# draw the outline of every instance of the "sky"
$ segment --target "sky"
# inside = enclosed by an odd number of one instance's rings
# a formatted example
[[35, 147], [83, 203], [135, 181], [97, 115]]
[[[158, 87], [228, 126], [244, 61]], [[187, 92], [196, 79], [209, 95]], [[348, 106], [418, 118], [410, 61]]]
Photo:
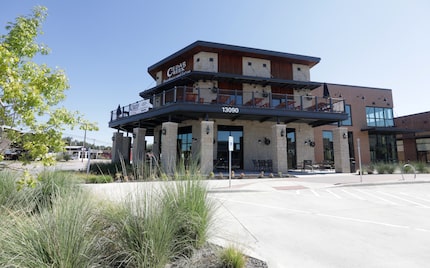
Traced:
[[[0, 0], [0, 34], [7, 33], [4, 27], [18, 16], [31, 14], [33, 6], [41, 5], [48, 8], [48, 16], [43, 25], [43, 34], [37, 40], [52, 49], [50, 55], [36, 58], [38, 63], [44, 63], [53, 68], [59, 67], [65, 71], [71, 85], [63, 105], [68, 109], [81, 112], [89, 120], [98, 123], [99, 131], [87, 132], [87, 142], [108, 146], [112, 145], [112, 135], [116, 130], [109, 128], [110, 112], [121, 106], [140, 100], [139, 93], [156, 85], [147, 71], [148, 67], [197, 40], [222, 43], [310, 56], [321, 58], [321, 62], [311, 69], [311, 81], [392, 89], [395, 117], [429, 111], [429, 85], [425, 82], [430, 76], [430, 15], [430, 0], [366, 0], [356, 1], [334, 0], [305, 0], [301, 1], [279, 0], [220, 0], [216, 1], [194, 0], [171, 1], [165, 0], [129, 0], [125, 1], [101, 0]], [[65, 135], [83, 141], [83, 130], [65, 130]]]

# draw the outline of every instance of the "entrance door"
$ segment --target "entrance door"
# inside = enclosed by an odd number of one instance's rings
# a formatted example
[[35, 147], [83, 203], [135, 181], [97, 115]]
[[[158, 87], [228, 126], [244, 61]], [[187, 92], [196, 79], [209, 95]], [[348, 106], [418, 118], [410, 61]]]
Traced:
[[287, 144], [287, 160], [288, 168], [291, 169], [297, 169], [297, 165], [296, 146], [296, 136], [295, 129], [289, 128], [286, 129], [287, 135], [286, 134]]
[[243, 169], [243, 126], [223, 126], [218, 126], [217, 141], [217, 157], [214, 165], [216, 169], [228, 169], [228, 137], [233, 135], [234, 149], [231, 154], [232, 158], [232, 169]]
[[349, 150], [350, 162], [350, 170], [351, 172], [355, 172], [356, 170], [355, 153], [354, 148], [354, 143], [353, 132], [350, 132], [349, 130], [348, 135]]

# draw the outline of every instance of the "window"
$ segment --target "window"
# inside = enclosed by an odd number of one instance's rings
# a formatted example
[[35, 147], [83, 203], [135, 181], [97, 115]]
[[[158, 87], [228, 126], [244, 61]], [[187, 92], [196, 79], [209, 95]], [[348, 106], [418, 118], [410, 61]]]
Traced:
[[324, 160], [329, 161], [334, 161], [334, 157], [333, 140], [333, 135], [331, 131], [324, 131], [322, 132], [323, 136], [323, 140]]
[[177, 155], [178, 153], [178, 160], [180, 160], [184, 162], [186, 168], [188, 165], [190, 160], [192, 147], [192, 127], [182, 127], [178, 129], [177, 141], [178, 145], [177, 149], [178, 149]]
[[345, 113], [349, 114], [348, 115], [348, 119], [345, 120], [341, 122], [341, 125], [344, 126], [352, 126], [351, 109], [351, 105], [345, 105]]
[[372, 107], [366, 107], [366, 112], [367, 124], [368, 126], [381, 127], [389, 127], [394, 126], [394, 124], [393, 113], [392, 108]]
[[397, 148], [396, 139], [395, 135], [373, 134], [369, 134], [369, 139], [370, 151], [371, 161], [374, 163], [380, 162], [389, 163], [393, 163], [397, 162]]

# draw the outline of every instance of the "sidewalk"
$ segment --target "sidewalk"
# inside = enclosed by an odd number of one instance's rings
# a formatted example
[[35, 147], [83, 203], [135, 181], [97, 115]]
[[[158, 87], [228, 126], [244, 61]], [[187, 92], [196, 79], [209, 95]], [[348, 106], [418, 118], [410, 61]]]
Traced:
[[415, 183], [430, 183], [430, 174], [416, 174], [415, 179], [413, 174], [404, 174], [403, 177], [401, 173], [391, 174], [375, 174], [363, 175], [339, 173], [294, 173], [294, 177], [280, 178], [237, 179], [231, 179], [231, 187], [229, 187], [229, 179], [219, 180], [207, 180], [209, 190], [213, 192], [230, 191], [241, 192], [252, 191], [273, 191], [278, 189], [289, 190], [294, 190], [308, 188], [314, 189], [332, 187], [361, 186], [381, 185], [388, 184]]

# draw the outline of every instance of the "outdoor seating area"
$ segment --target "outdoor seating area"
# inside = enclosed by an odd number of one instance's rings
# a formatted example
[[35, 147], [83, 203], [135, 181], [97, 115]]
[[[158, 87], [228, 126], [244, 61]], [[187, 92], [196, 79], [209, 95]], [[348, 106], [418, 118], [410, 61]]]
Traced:
[[309, 171], [314, 172], [314, 170], [332, 170], [334, 169], [334, 165], [333, 161], [327, 160], [322, 161], [324, 162], [318, 163], [313, 163], [313, 161], [311, 160], [303, 160], [302, 167], [302, 171]]
[[253, 159], [252, 161], [254, 166], [254, 170], [257, 171], [269, 171], [269, 172], [273, 171], [273, 162], [271, 159], [267, 160], [259, 160]]

